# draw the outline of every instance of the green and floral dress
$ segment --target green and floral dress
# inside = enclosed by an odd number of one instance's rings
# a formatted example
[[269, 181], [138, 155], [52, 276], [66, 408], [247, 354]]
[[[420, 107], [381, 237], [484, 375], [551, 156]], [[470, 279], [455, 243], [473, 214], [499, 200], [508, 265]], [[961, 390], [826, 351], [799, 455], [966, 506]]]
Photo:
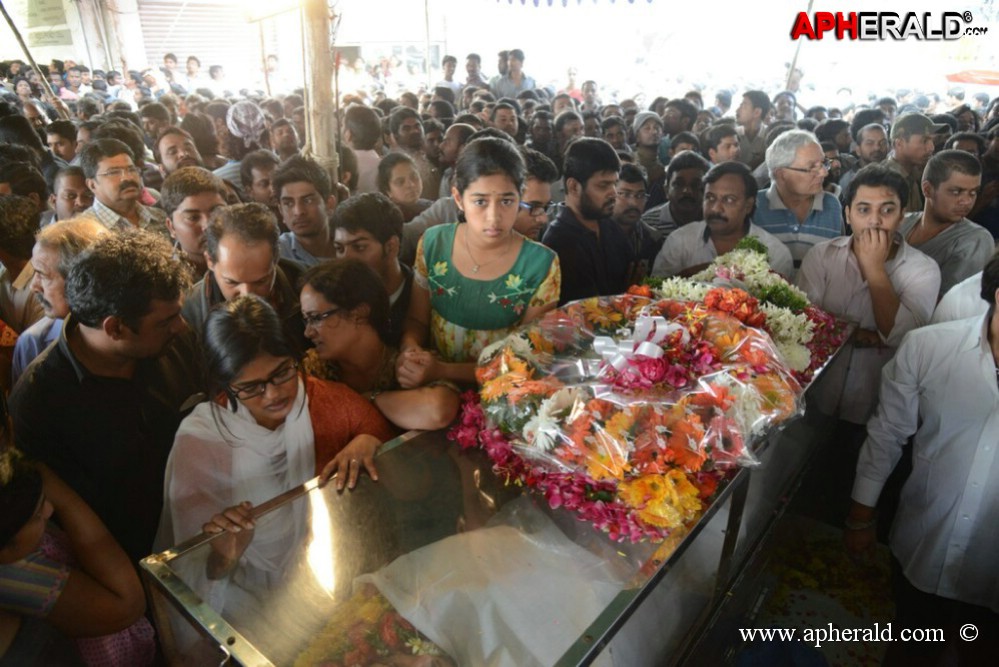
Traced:
[[419, 242], [414, 270], [414, 278], [417, 284], [429, 291], [431, 306], [430, 332], [432, 344], [443, 360], [451, 362], [474, 362], [483, 348], [504, 337], [520, 324], [527, 309], [558, 303], [561, 278], [557, 255], [551, 249], [525, 238], [516, 260], [508, 273], [493, 280], [480, 280], [468, 277], [458, 272], [451, 260], [458, 223], [430, 227]]

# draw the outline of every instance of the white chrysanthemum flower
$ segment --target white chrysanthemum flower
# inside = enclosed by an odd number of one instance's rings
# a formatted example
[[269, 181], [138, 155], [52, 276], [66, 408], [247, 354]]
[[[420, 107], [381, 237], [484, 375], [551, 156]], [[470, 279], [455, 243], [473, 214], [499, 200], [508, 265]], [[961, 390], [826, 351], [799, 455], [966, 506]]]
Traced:
[[568, 421], [567, 416], [581, 401], [585, 401], [585, 397], [581, 396], [582, 390], [577, 387], [568, 387], [557, 390], [553, 395], [542, 401], [535, 415], [527, 422], [522, 430], [524, 441], [530, 446], [545, 451], [550, 451], [556, 447], [559, 442], [559, 434], [563, 425]]

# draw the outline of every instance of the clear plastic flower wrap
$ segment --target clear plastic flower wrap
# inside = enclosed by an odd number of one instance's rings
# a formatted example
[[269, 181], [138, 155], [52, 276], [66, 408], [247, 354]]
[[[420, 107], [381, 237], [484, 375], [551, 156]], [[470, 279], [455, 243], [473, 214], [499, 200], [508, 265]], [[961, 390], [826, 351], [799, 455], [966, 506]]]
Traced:
[[743, 323], [755, 314], [740, 307], [744, 291], [720, 290], [705, 303], [655, 299], [632, 294], [588, 299], [567, 304], [483, 351], [478, 363], [479, 396], [487, 430], [498, 432], [492, 442], [501, 442], [493, 461], [511, 454], [521, 460], [515, 468], [521, 476], [548, 481], [545, 492], [554, 506], [579, 483], [586, 500], [619, 505], [643, 526], [667, 530], [695, 519], [720, 474], [737, 466], [757, 465], [751, 446], [768, 428], [800, 412], [801, 387], [765, 332]]

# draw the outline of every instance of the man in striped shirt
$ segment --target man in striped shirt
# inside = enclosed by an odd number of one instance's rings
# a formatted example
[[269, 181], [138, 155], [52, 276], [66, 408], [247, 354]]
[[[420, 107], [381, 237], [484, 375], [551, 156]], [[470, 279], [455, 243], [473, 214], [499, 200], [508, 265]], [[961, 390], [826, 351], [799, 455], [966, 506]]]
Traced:
[[769, 188], [758, 192], [754, 223], [777, 237], [787, 246], [797, 268], [808, 250], [817, 243], [840, 236], [844, 233], [841, 205], [835, 196], [823, 190], [823, 182], [831, 167], [813, 133], [800, 130], [791, 130], [780, 135], [766, 151], [766, 162], [771, 181]]

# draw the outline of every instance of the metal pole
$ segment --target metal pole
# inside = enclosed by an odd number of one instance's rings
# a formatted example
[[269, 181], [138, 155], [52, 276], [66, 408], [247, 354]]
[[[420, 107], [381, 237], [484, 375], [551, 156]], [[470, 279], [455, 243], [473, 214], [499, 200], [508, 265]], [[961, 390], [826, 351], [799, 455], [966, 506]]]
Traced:
[[[798, 38], [794, 56], [789, 67], [785, 84], [784, 90], [789, 90], [790, 81], [796, 68], [796, 66], [802, 43], [804, 40]], [[814, 0], [809, 0], [807, 11], [807, 15], [812, 15], [812, 9]]]
[[428, 90], [432, 84], [431, 75], [430, 41], [430, 29], [429, 6], [429, 0], [424, 0], [425, 16], [425, 61], [426, 83]]
[[[31, 65], [33, 69], [41, 75], [41, 71], [24, 41], [20, 32], [17, 28], [2, 1], [0, 0], [0, 9], [7, 23], [22, 49], [25, 56]], [[40, 76], [43, 85], [53, 103], [62, 118], [66, 120], [70, 119], [69, 111], [65, 104], [60, 101], [56, 96], [47, 77]]]
[[[91, 7], [94, 14], [94, 20], [100, 33], [101, 40], [105, 55], [108, 70], [113, 70], [117, 69], [116, 65], [112, 56], [103, 14], [100, 7]], [[127, 72], [122, 72], [123, 78], [127, 76]]]
[[94, 63], [93, 56], [89, 42], [87, 27], [84, 24], [84, 18], [80, 6], [82, 0], [74, 0], [74, 4], [80, 21], [81, 29], [84, 38], [86, 53], [87, 51], [87, 64], [91, 71], [91, 73], [94, 69]]
[[267, 67], [267, 60], [263, 26], [263, 21], [258, 22], [261, 59], [263, 69], [265, 88], [267, 96], [270, 97], [271, 93], [269, 79], [269, 73]]

